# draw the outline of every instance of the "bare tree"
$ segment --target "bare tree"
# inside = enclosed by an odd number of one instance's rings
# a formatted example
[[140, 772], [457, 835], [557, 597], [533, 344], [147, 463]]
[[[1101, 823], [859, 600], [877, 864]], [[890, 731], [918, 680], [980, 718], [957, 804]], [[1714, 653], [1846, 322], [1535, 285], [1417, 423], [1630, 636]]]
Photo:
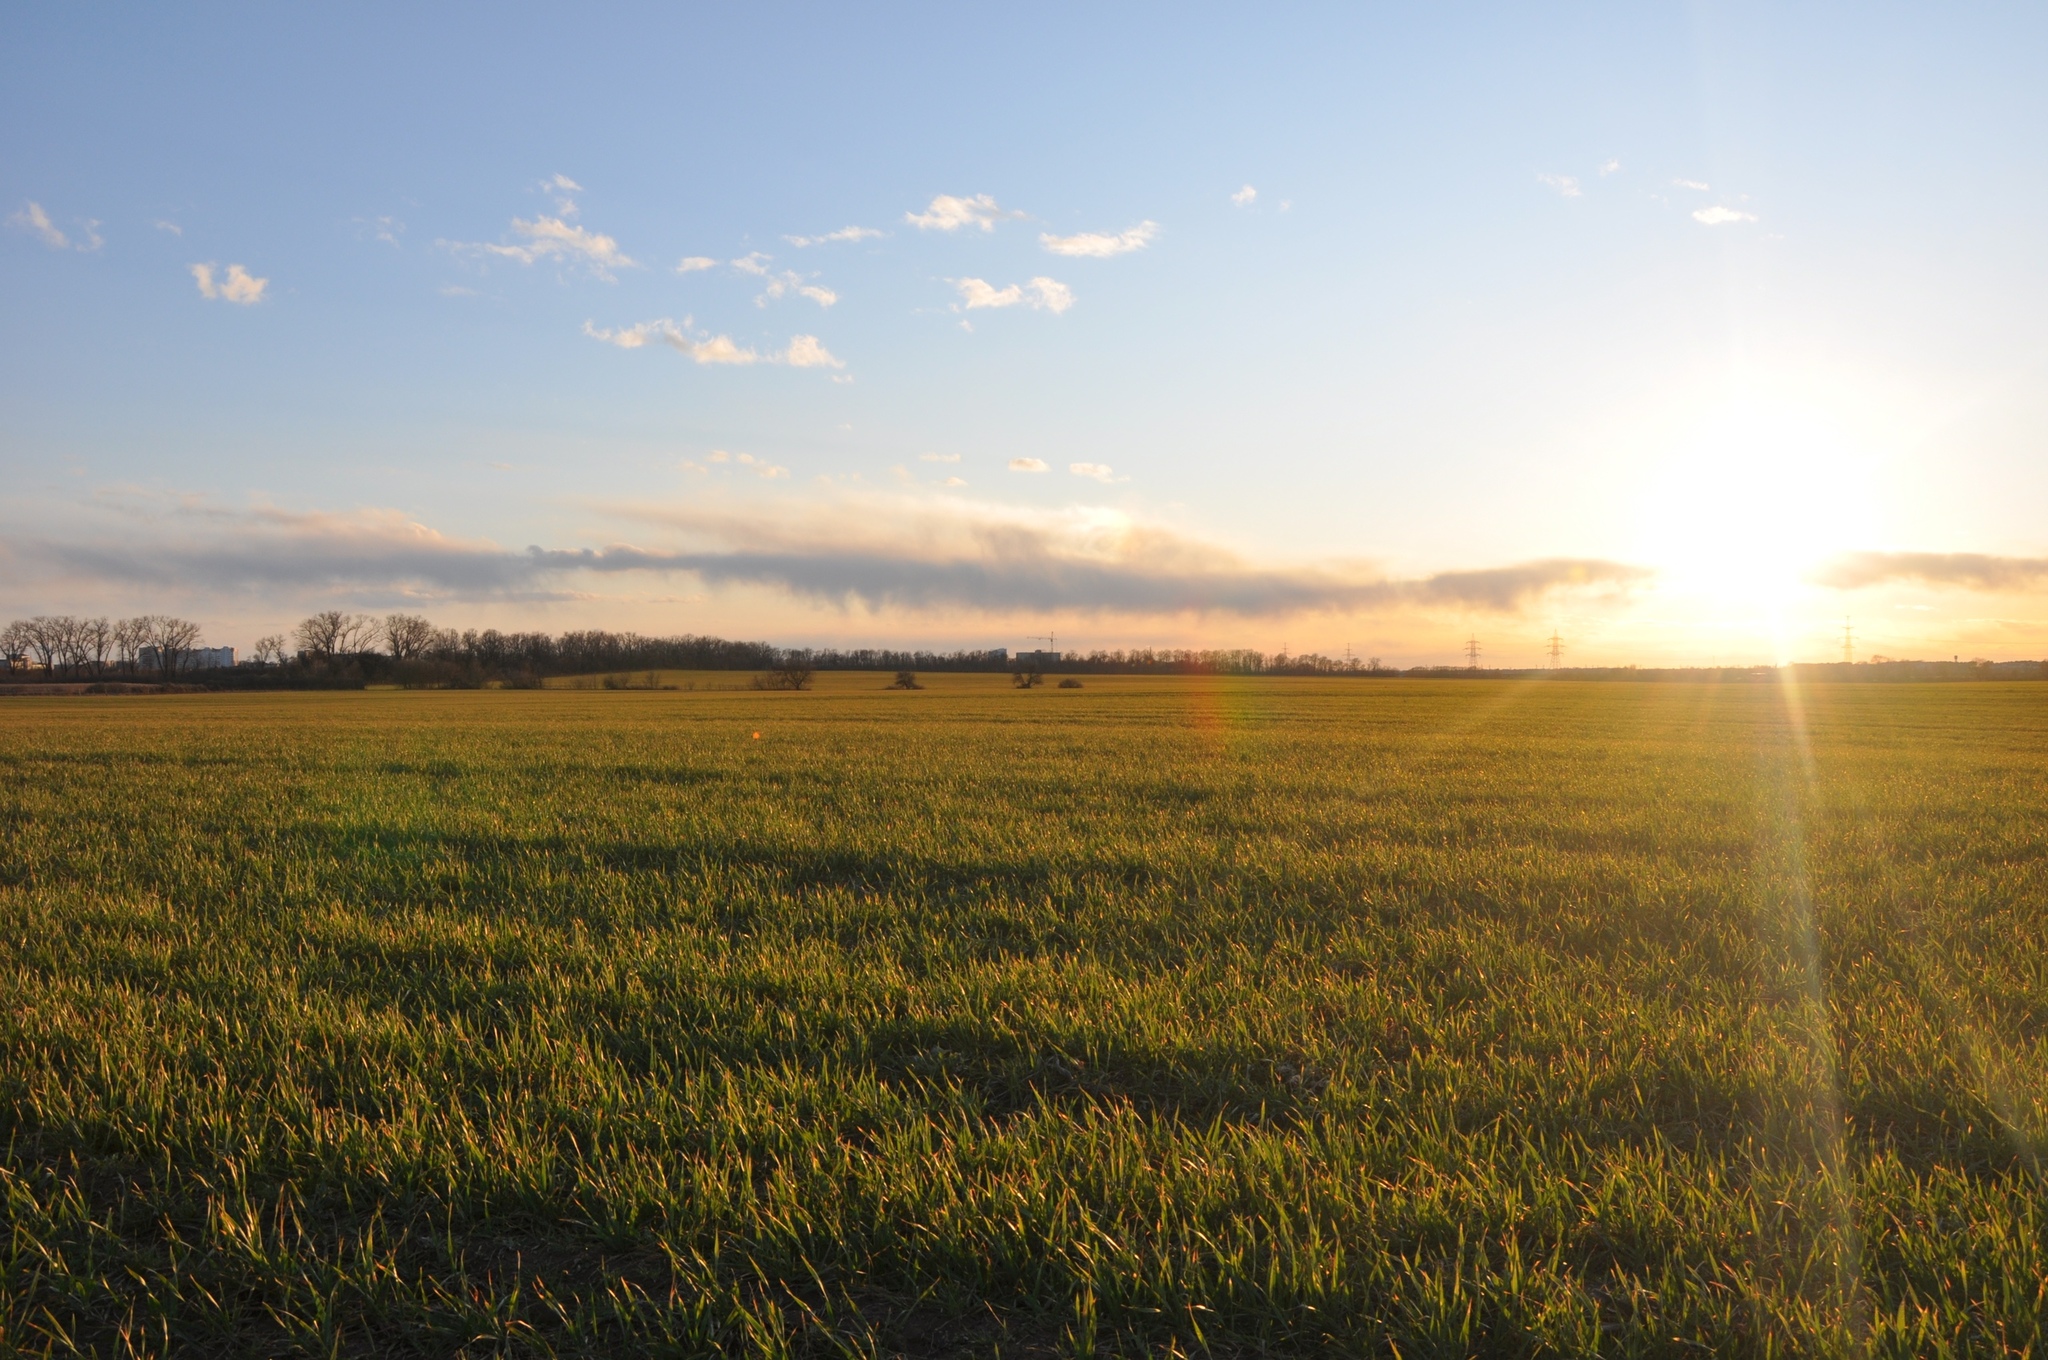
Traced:
[[27, 621], [13, 620], [4, 630], [0, 630], [0, 656], [5, 658], [11, 670], [14, 657], [20, 656], [25, 659], [30, 650]]
[[79, 620], [72, 616], [48, 616], [43, 622], [49, 633], [52, 663], [59, 671], [75, 671], [80, 664], [79, 631]]
[[281, 635], [267, 635], [257, 639], [254, 645], [254, 659], [258, 664], [269, 665], [281, 665], [286, 657], [285, 649], [286, 639]]
[[385, 617], [382, 626], [382, 635], [394, 659], [401, 661], [417, 659], [436, 641], [437, 633], [430, 621], [419, 615], [394, 614]]
[[324, 660], [330, 660], [338, 656], [352, 655], [365, 650], [373, 635], [375, 620], [367, 615], [330, 610], [316, 614], [302, 621], [295, 630], [294, 639], [300, 651]]
[[113, 628], [108, 619], [101, 617], [79, 621], [76, 636], [81, 659], [96, 675], [104, 670], [114, 647]]
[[49, 616], [36, 616], [22, 623], [22, 639], [28, 653], [46, 670], [54, 671], [63, 661], [63, 635], [62, 620]]
[[153, 615], [145, 617], [147, 625], [147, 646], [154, 649], [155, 662], [163, 678], [168, 681], [197, 644], [201, 631], [198, 624], [171, 616]]
[[146, 616], [121, 620], [113, 625], [112, 640], [118, 663], [124, 669], [135, 669], [141, 648], [147, 643], [148, 626]]

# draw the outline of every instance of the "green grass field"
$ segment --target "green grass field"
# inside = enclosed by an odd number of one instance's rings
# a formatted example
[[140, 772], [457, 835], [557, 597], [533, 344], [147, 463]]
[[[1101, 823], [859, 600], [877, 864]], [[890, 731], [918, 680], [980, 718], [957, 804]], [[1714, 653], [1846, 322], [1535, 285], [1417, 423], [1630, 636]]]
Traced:
[[924, 692], [885, 692], [886, 675], [826, 675], [815, 693], [516, 691], [0, 700], [0, 1193], [0, 1353], [367, 1354], [1996, 1354], [2048, 1350], [2048, 1211], [2039, 1162], [2048, 1104], [2048, 685], [1850, 686], [1123, 680], [1017, 693], [1003, 677], [934, 677]]

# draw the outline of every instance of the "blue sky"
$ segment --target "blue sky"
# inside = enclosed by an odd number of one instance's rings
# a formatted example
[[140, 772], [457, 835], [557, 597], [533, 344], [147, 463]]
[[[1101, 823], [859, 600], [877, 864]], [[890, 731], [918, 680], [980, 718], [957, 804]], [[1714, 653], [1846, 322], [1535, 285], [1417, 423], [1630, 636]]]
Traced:
[[12, 8], [0, 21], [0, 274], [9, 304], [0, 316], [0, 613], [179, 611], [240, 646], [318, 607], [421, 611], [446, 624], [722, 632], [792, 642], [1017, 645], [1052, 626], [1079, 644], [1247, 644], [1449, 661], [1476, 630], [1500, 663], [1533, 662], [1554, 626], [1586, 661], [1741, 661], [1836, 655], [1845, 615], [1872, 651], [2037, 656], [2048, 650], [2048, 447], [2048, 145], [2048, 17], [2034, 8], [1701, 6], [1164, 8], [753, 8]]

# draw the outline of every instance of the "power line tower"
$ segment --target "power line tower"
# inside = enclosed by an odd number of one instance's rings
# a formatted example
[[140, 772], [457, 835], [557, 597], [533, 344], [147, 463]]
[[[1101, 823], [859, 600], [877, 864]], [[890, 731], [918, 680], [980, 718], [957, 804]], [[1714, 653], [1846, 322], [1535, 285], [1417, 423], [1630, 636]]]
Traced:
[[1559, 666], [1563, 647], [1558, 633], [1555, 629], [1548, 641], [1547, 649], [1550, 669], [1556, 670]]
[[1469, 637], [1465, 649], [1468, 660], [1468, 669], [1479, 670], [1479, 659], [1481, 651], [1481, 647], [1474, 634]]
[[1843, 632], [1843, 652], [1842, 659], [1845, 664], [1853, 664], [1854, 657], [1853, 628], [1849, 617], [1845, 616]]

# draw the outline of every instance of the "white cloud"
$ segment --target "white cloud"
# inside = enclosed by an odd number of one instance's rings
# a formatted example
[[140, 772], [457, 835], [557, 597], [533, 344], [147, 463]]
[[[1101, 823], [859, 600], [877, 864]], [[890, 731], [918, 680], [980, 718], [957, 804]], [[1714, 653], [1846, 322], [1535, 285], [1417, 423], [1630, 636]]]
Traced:
[[393, 216], [384, 215], [372, 218], [356, 218], [355, 222], [359, 238], [367, 237], [396, 246], [400, 246], [399, 237], [405, 230], [405, 224]]
[[1241, 189], [1230, 195], [1230, 199], [1233, 204], [1240, 207], [1250, 206], [1257, 200], [1258, 192], [1255, 187], [1246, 183]]
[[[640, 267], [620, 249], [614, 238], [567, 222], [563, 218], [575, 215], [575, 204], [564, 199], [559, 205], [560, 217], [537, 216], [533, 221], [515, 218], [511, 224], [514, 234], [525, 239], [522, 244], [441, 242], [451, 250], [468, 255], [503, 258], [529, 265], [548, 258], [583, 266], [597, 278], [612, 282], [614, 269]], [[556, 188], [556, 181], [546, 181], [543, 188]], [[556, 180], [572, 184], [559, 175]]]
[[1756, 215], [1721, 205], [1716, 205], [1697, 210], [1691, 214], [1694, 220], [1710, 226], [1758, 221]]
[[736, 456], [736, 463], [752, 468], [760, 476], [766, 479], [775, 479], [788, 478], [788, 469], [746, 453], [741, 453]]
[[48, 248], [61, 250], [69, 248], [71, 243], [63, 231], [56, 227], [42, 206], [38, 202], [28, 201], [24, 208], [9, 216], [7, 223], [37, 236]]
[[818, 367], [842, 368], [844, 363], [828, 352], [815, 335], [799, 335], [793, 337], [783, 358], [790, 366], [803, 368]]
[[615, 329], [598, 328], [587, 320], [582, 331], [592, 339], [624, 349], [639, 349], [655, 342], [666, 344], [700, 365], [725, 365], [781, 364], [801, 368], [842, 368], [844, 363], [831, 354], [814, 335], [796, 335], [785, 350], [765, 353], [739, 345], [727, 335], [690, 335], [690, 317], [680, 324], [666, 317]]
[[758, 352], [739, 346], [728, 335], [693, 336], [688, 333], [689, 317], [680, 325], [667, 317], [617, 329], [599, 329], [586, 320], [584, 333], [594, 339], [625, 349], [637, 349], [656, 341], [669, 345], [701, 365], [747, 365], [762, 362], [764, 358]]
[[182, 228], [179, 224], [163, 219], [158, 219], [153, 224], [156, 229], [167, 231], [182, 238]]
[[208, 263], [188, 266], [202, 297], [209, 300], [220, 300], [241, 305], [252, 305], [262, 300], [269, 279], [253, 276], [240, 264], [230, 264], [222, 277], [216, 279], [214, 264]]
[[928, 453], [919, 455], [921, 461], [941, 463], [957, 463], [961, 461], [961, 454]]
[[1074, 298], [1070, 287], [1050, 278], [1039, 275], [1024, 285], [1012, 284], [999, 290], [980, 278], [964, 278], [952, 280], [961, 295], [964, 309], [1001, 308], [1021, 305], [1030, 308], [1062, 313], [1073, 305]]
[[684, 274], [711, 269], [717, 267], [718, 261], [709, 257], [694, 256], [682, 258], [675, 267], [675, 273]]
[[714, 463], [721, 463], [730, 461], [731, 456], [729, 452], [724, 450], [713, 450], [707, 456], [707, 461]]
[[1697, 191], [1707, 191], [1711, 188], [1707, 182], [1679, 178], [1672, 181], [1674, 186]]
[[1622, 166], [1618, 158], [1610, 158], [1599, 166], [1598, 173], [1603, 178], [1620, 171]]
[[565, 217], [578, 215], [578, 205], [568, 195], [584, 191], [581, 185], [561, 174], [556, 174], [539, 184], [540, 191], [555, 197], [558, 212]]
[[966, 226], [977, 226], [985, 232], [991, 231], [997, 221], [1022, 217], [1022, 212], [1001, 209], [992, 196], [983, 194], [965, 198], [948, 195], [935, 196], [925, 213], [905, 213], [905, 221], [922, 229], [952, 232]]
[[1049, 471], [1049, 465], [1043, 460], [1033, 457], [1020, 457], [1009, 460], [1008, 467], [1012, 472], [1043, 473]]
[[968, 484], [963, 478], [956, 476], [948, 476], [940, 484], [947, 487], [952, 488], [962, 487]]
[[757, 276], [764, 276], [768, 274], [767, 264], [773, 257], [759, 251], [755, 251], [744, 257], [729, 261], [732, 266], [744, 273]]
[[1052, 311], [1056, 314], [1062, 313], [1073, 305], [1074, 299], [1071, 289], [1055, 280], [1041, 276], [1032, 278], [1028, 286], [1033, 296], [1027, 305]]
[[1579, 181], [1573, 176], [1539, 173], [1536, 177], [1540, 182], [1554, 188], [1562, 197], [1574, 198], [1583, 196]]
[[104, 239], [96, 230], [102, 223], [96, 219], [82, 219], [79, 224], [86, 239], [74, 247], [79, 251], [89, 253], [98, 251], [104, 245]]
[[807, 247], [830, 243], [856, 243], [862, 240], [885, 236], [886, 232], [876, 229], [850, 225], [836, 231], [814, 236], [787, 235], [783, 239], [797, 247]]
[[1128, 478], [1115, 478], [1111, 465], [1089, 462], [1074, 462], [1069, 465], [1070, 474], [1095, 480], [1107, 484], [1115, 481], [1128, 480]]
[[1105, 258], [1144, 249], [1156, 238], [1159, 228], [1155, 222], [1147, 220], [1122, 233], [1084, 233], [1063, 237], [1043, 233], [1039, 238], [1042, 246], [1050, 252], [1063, 256]]
[[830, 307], [838, 301], [838, 295], [832, 289], [806, 282], [804, 278], [793, 271], [784, 271], [769, 280], [762, 294], [755, 299], [757, 305], [764, 305], [770, 299], [778, 299], [791, 293], [808, 298], [822, 307]]
[[964, 278], [953, 281], [962, 295], [965, 307], [969, 310], [1016, 305], [1023, 300], [1022, 286], [1013, 284], [1004, 289], [998, 290], [984, 280], [977, 278]]

